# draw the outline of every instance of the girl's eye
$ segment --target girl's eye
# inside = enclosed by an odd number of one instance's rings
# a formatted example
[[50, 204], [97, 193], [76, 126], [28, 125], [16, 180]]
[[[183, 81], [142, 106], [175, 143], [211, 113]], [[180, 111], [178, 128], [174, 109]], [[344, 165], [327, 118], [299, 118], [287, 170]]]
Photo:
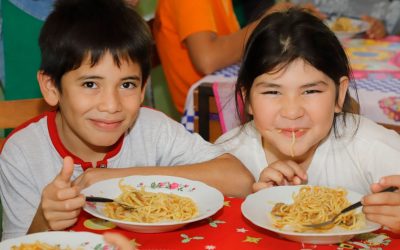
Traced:
[[311, 94], [320, 93], [323, 91], [319, 90], [313, 89], [312, 90], [308, 90], [304, 91], [304, 94]]
[[84, 87], [89, 88], [97, 88], [97, 86], [95, 82], [84, 82], [83, 85]]
[[123, 84], [122, 82], [121, 88], [129, 89], [136, 88], [138, 84], [134, 82], [124, 82]]
[[277, 91], [265, 91], [263, 92], [262, 93], [262, 94], [267, 95], [277, 95], [280, 93]]

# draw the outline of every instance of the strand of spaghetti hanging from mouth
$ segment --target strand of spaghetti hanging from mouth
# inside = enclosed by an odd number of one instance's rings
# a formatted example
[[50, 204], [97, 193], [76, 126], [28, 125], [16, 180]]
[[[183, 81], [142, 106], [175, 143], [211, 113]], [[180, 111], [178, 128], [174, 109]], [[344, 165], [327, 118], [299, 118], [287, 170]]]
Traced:
[[293, 157], [295, 156], [294, 147], [296, 139], [295, 131], [293, 129], [292, 131], [292, 137], [291, 148], [290, 152], [291, 150], [291, 156]]

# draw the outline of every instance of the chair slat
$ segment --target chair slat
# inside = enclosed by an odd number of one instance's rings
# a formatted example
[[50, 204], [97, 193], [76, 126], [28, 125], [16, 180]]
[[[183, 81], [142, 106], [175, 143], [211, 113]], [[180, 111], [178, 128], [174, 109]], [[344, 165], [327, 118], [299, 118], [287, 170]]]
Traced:
[[0, 101], [0, 129], [10, 128], [14, 128], [26, 121], [38, 115], [47, 110], [50, 110], [51, 108], [44, 100], [43, 98], [38, 98], [36, 99], [28, 99], [18, 100], [4, 101]]
[[[0, 101], [0, 129], [13, 129], [32, 118], [48, 110], [55, 109], [45, 102], [43, 98], [36, 98], [34, 99], [28, 99], [14, 100]], [[5, 138], [0, 137], [0, 151], [5, 141]]]

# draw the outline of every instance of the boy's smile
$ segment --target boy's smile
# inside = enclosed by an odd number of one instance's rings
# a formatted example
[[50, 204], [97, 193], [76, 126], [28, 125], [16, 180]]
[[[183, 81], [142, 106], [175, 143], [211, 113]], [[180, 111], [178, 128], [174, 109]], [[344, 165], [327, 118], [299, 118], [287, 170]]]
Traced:
[[272, 154], [274, 158], [283, 160], [288, 158], [297, 159], [307, 159], [312, 155], [316, 147], [329, 133], [333, 123], [334, 113], [340, 111], [340, 105], [336, 105], [336, 89], [333, 80], [323, 73], [301, 59], [297, 59], [281, 70], [276, 72], [269, 73], [265, 73], [255, 78], [250, 94], [250, 98], [249, 113], [253, 115], [255, 126], [262, 136], [263, 143], [267, 156]]
[[[144, 98], [144, 90], [140, 67], [137, 63], [129, 62], [124, 59], [120, 59], [120, 66], [118, 67], [110, 53], [106, 52], [97, 64], [92, 66], [89, 58], [86, 58], [79, 68], [68, 72], [61, 78], [61, 92], [56, 89], [55, 94], [57, 98], [60, 110], [57, 115], [56, 122], [59, 135], [65, 147], [70, 151], [85, 161], [89, 161], [102, 160], [101, 156], [108, 152], [111, 148], [125, 132], [131, 128], [137, 117], [140, 106]], [[92, 157], [95, 159], [87, 159]]]

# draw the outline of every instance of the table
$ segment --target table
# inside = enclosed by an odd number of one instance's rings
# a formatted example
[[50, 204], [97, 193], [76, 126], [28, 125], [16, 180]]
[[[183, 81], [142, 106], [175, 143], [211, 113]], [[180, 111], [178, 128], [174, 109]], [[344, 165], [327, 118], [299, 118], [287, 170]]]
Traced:
[[116, 228], [114, 224], [100, 219], [94, 218], [86, 212], [82, 212], [76, 225], [71, 228], [72, 231], [86, 231], [101, 234], [106, 231], [119, 232], [138, 244], [140, 250], [151, 249], [160, 249], [164, 250], [181, 249], [189, 249], [193, 250], [200, 249], [205, 250], [238, 249], [261, 249], [266, 250], [270, 249], [323, 250], [361, 249], [400, 249], [400, 235], [396, 235], [386, 230], [381, 229], [368, 235], [371, 237], [368, 241], [355, 238], [348, 242], [331, 245], [321, 245], [305, 244], [289, 241], [280, 237], [276, 234], [265, 229], [260, 228], [254, 225], [243, 217], [240, 209], [243, 199], [235, 198], [225, 198], [224, 207], [210, 218], [189, 224], [182, 228], [172, 232], [150, 234], [129, 232], [122, 229]]
[[[351, 63], [357, 89], [359, 102], [361, 114], [387, 127], [400, 132], [400, 36], [392, 36], [382, 40], [354, 39], [350, 39], [343, 42], [347, 54]], [[219, 119], [222, 134], [223, 133], [240, 124], [236, 118], [234, 95], [234, 85], [240, 65], [236, 64], [206, 76], [194, 84], [189, 91], [186, 102], [184, 116], [181, 121], [189, 131], [194, 131], [194, 122], [196, 115], [198, 116], [198, 132], [207, 140], [213, 141], [216, 136], [210, 137], [209, 120], [213, 120]], [[213, 115], [210, 111], [210, 98], [215, 98], [215, 104], [218, 115]], [[193, 94], [196, 92], [198, 96], [196, 106], [195, 104]], [[350, 89], [351, 96], [356, 97], [355, 89]], [[198, 111], [195, 115], [195, 105]]]

